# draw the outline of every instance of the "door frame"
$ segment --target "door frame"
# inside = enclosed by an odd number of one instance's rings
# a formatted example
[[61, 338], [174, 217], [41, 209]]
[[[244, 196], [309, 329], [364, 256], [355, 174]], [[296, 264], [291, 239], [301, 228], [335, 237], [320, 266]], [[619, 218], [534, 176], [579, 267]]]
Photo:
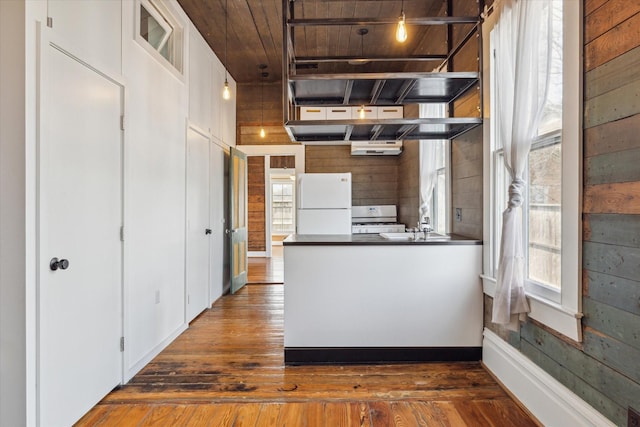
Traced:
[[[241, 145], [242, 151], [249, 156], [265, 156], [265, 221], [269, 221], [271, 216], [270, 212], [271, 206], [270, 191], [270, 156], [295, 156], [295, 170], [296, 174], [305, 172], [305, 145]], [[270, 231], [270, 222], [265, 224], [269, 229], [269, 233], [265, 233], [265, 243], [267, 251], [267, 257], [271, 257], [271, 253], [272, 239]]]
[[[37, 100], [35, 126], [37, 130], [35, 137], [35, 183], [35, 252], [34, 256], [35, 262], [35, 300], [33, 317], [28, 316], [35, 322], [33, 327], [35, 334], [34, 346], [35, 354], [32, 365], [34, 382], [33, 393], [36, 425], [41, 425], [40, 398], [39, 380], [41, 373], [40, 355], [41, 347], [41, 294], [42, 278], [40, 272], [40, 267], [44, 262], [42, 252], [44, 248], [41, 240], [43, 225], [41, 214], [42, 213], [46, 171], [42, 171], [42, 137], [48, 113], [43, 107], [48, 103], [43, 88], [45, 84], [43, 74], [47, 72], [49, 65], [47, 58], [49, 53], [48, 49], [55, 49], [80, 65], [94, 72], [119, 87], [120, 93], [120, 114], [124, 118], [126, 89], [125, 80], [122, 75], [114, 74], [110, 69], [106, 70], [92, 63], [90, 55], [73, 48], [73, 44], [50, 29], [38, 24], [37, 29], [37, 37], [38, 45], [35, 52], [36, 76], [35, 74], [36, 87], [35, 96]], [[120, 134], [120, 225], [124, 228], [125, 222], [126, 138], [125, 131], [121, 125]], [[120, 248], [120, 329], [121, 337], [125, 337], [126, 325], [126, 303], [125, 280], [126, 271], [124, 242], [121, 237]], [[127, 348], [120, 352], [120, 384], [124, 383], [125, 376]]]
[[[188, 245], [187, 239], [188, 237], [188, 206], [187, 202], [188, 182], [188, 167], [189, 131], [193, 131], [207, 140], [207, 156], [208, 170], [207, 179], [208, 187], [207, 192], [209, 197], [207, 206], [208, 208], [208, 216], [209, 228], [212, 228], [211, 219], [212, 214], [211, 203], [211, 188], [212, 184], [211, 179], [211, 152], [212, 136], [187, 118], [185, 133], [185, 227], [184, 274], [184, 313], [186, 322], [188, 315], [188, 296], [187, 267]], [[208, 251], [207, 286], [206, 307], [210, 308], [212, 305], [211, 275], [212, 269], [211, 251], [212, 247], [212, 238], [210, 237], [208, 243]]]

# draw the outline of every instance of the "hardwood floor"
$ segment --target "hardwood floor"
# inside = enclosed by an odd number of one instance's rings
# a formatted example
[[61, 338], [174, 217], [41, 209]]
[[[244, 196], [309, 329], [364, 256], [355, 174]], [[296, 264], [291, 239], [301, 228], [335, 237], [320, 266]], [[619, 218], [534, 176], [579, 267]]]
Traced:
[[283, 246], [274, 245], [272, 248], [272, 255], [270, 258], [262, 257], [250, 257], [248, 260], [248, 283], [257, 284], [282, 284], [284, 280]]
[[194, 321], [188, 329], [127, 384], [109, 394], [79, 422], [78, 426], [304, 426], [312, 427], [362, 426], [536, 426], [535, 422], [527, 416], [478, 363], [445, 363], [378, 365], [319, 366], [283, 366], [283, 285], [247, 286], [235, 295], [223, 297]]

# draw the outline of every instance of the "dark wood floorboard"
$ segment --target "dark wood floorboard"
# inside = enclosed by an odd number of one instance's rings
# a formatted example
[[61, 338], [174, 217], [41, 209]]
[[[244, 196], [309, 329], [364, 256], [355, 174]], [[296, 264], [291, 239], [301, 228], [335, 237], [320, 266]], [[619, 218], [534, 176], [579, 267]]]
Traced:
[[248, 268], [247, 275], [248, 283], [253, 284], [282, 284], [284, 281], [284, 271], [283, 246], [274, 245], [272, 248], [272, 255], [270, 258], [264, 257], [250, 257], [248, 260]]
[[248, 285], [236, 294], [223, 297], [194, 321], [191, 326], [127, 384], [109, 394], [76, 425], [81, 426], [304, 426], [312, 427], [361, 426], [536, 426], [535, 422], [504, 392], [478, 362], [376, 365], [316, 366], [284, 367], [283, 359], [283, 285]]

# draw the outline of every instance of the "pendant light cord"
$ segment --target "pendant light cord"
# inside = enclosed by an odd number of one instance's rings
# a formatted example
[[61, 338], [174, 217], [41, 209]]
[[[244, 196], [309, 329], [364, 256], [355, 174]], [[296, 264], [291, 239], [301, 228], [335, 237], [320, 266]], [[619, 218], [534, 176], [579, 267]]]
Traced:
[[228, 55], [227, 57], [228, 47], [228, 0], [225, 0], [225, 81], [227, 81]]

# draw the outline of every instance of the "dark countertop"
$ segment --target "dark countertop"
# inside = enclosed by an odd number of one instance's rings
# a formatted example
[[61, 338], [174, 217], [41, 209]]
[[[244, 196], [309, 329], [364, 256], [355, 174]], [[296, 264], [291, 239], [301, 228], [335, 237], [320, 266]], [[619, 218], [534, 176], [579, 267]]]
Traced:
[[386, 239], [377, 234], [328, 235], [300, 235], [294, 234], [289, 236], [283, 241], [283, 245], [288, 246], [321, 246], [376, 245], [481, 245], [483, 241], [452, 234], [450, 239], [426, 240], [420, 240], [416, 241], [408, 240], [392, 240]]

